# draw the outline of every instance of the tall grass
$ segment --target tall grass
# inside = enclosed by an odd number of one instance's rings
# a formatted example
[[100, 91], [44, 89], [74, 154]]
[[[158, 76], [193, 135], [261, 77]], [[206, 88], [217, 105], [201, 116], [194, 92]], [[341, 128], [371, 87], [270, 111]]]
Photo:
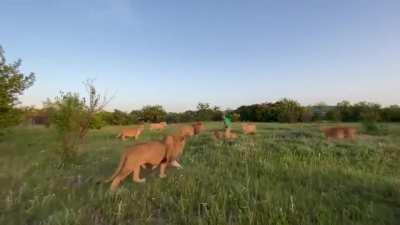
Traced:
[[[167, 179], [159, 179], [156, 171], [146, 171], [141, 175], [147, 177], [147, 184], [135, 184], [128, 178], [117, 192], [109, 192], [109, 185], [100, 181], [111, 175], [116, 167], [124, 147], [131, 145], [134, 141], [122, 142], [114, 138], [120, 127], [107, 127], [99, 131], [93, 131], [80, 150], [80, 163], [57, 169], [58, 156], [53, 152], [57, 147], [53, 131], [42, 127], [16, 128], [5, 135], [0, 145], [0, 224], [189, 224], [376, 224], [399, 224], [400, 218], [400, 125], [390, 124], [388, 136], [373, 136], [363, 135], [355, 141], [327, 142], [319, 131], [317, 124], [258, 124], [259, 133], [253, 136], [241, 136], [236, 142], [215, 142], [208, 132], [190, 139], [181, 160], [184, 170], [169, 169]], [[147, 130], [139, 141], [162, 139], [163, 133], [153, 133]], [[205, 125], [209, 131], [220, 127], [219, 123], [209, 123]], [[165, 133], [174, 132], [171, 126]], [[237, 124], [234, 129], [239, 132]]]

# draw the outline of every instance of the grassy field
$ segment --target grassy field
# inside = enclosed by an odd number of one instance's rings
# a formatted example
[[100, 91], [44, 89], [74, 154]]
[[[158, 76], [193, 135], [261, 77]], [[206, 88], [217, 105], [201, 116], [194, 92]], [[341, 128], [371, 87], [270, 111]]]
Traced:
[[[184, 170], [169, 169], [167, 179], [158, 179], [158, 171], [145, 171], [141, 176], [147, 178], [146, 184], [135, 184], [128, 178], [118, 192], [109, 192], [109, 185], [99, 182], [113, 173], [125, 146], [131, 145], [133, 141], [123, 142], [114, 138], [121, 127], [108, 127], [92, 132], [80, 150], [79, 163], [61, 168], [56, 152], [58, 147], [53, 130], [40, 127], [20, 127], [9, 130], [1, 137], [0, 148], [0, 225], [23, 224], [64, 225], [77, 224], [87, 225], [114, 224], [211, 224], [280, 224], [303, 225], [307, 224], [342, 225], [358, 224], [363, 225], [400, 224], [400, 124], [389, 124], [389, 135], [383, 136], [362, 135], [355, 141], [327, 142], [318, 129], [319, 124], [258, 124], [259, 132], [256, 136], [242, 136], [235, 142], [218, 142], [213, 140], [209, 131], [189, 140], [181, 161]], [[153, 133], [146, 130], [140, 141], [161, 139], [165, 133], [173, 132], [173, 127], [162, 133]], [[220, 123], [208, 123], [206, 127], [210, 130], [220, 127]], [[237, 123], [234, 128], [239, 132]]]

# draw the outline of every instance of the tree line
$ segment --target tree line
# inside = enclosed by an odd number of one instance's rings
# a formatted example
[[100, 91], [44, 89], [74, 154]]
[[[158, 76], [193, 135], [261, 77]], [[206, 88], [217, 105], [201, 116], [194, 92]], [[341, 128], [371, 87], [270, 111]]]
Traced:
[[[361, 102], [353, 104], [347, 101], [343, 101], [334, 106], [331, 106], [321, 103], [311, 106], [303, 106], [295, 100], [287, 99], [283, 99], [275, 102], [247, 105], [241, 106], [234, 110], [223, 110], [216, 106], [212, 106], [208, 103], [199, 103], [196, 110], [190, 110], [183, 112], [167, 112], [161, 105], [145, 106], [140, 110], [134, 110], [130, 112], [125, 112], [120, 110], [108, 111], [101, 111], [95, 114], [92, 123], [92, 128], [100, 128], [107, 125], [126, 125], [143, 123], [148, 122], [160, 122], [165, 121], [169, 123], [182, 123], [198, 121], [221, 121], [224, 113], [229, 116], [235, 121], [268, 122], [294, 123], [299, 122], [318, 122], [322, 121], [339, 122], [361, 122], [365, 120], [379, 122], [400, 122], [400, 106], [396, 105], [385, 107], [375, 103]], [[26, 108], [22, 110], [28, 123], [49, 125], [51, 122], [51, 115], [55, 110], [48, 102], [43, 109]]]

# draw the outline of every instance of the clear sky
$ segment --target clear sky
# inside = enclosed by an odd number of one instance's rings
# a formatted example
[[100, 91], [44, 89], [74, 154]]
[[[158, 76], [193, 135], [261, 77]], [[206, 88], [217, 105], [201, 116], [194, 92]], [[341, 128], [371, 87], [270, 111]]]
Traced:
[[127, 110], [137, 109], [147, 104], [160, 104], [170, 111], [180, 111], [194, 107], [199, 102], [208, 102], [224, 108], [267, 101], [274, 101], [284, 97], [293, 98], [304, 104], [323, 102], [334, 104], [341, 100], [378, 102], [384, 105], [400, 104], [400, 0], [285, 0], [268, 1], [204, 0], [199, 1], [109, 0], [71, 0], [67, 1], [43, 0], [0, 0], [0, 44], [5, 50], [8, 61], [23, 58], [23, 71], [34, 71], [37, 75], [37, 83], [21, 98], [24, 105], [39, 105], [48, 97], [53, 98], [61, 91], [82, 91], [82, 82], [87, 78], [95, 78], [99, 89], [116, 95], [109, 107]]

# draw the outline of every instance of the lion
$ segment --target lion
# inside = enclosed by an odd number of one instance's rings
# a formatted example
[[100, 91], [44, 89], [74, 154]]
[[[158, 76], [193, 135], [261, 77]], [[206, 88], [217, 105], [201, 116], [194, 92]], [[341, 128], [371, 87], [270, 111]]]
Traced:
[[255, 134], [257, 130], [256, 125], [254, 124], [246, 123], [242, 123], [241, 126], [244, 134]]
[[346, 127], [332, 127], [328, 128], [321, 128], [321, 130], [325, 135], [328, 139], [355, 139], [357, 136], [357, 130], [356, 128]]
[[355, 128], [347, 127], [345, 130], [344, 128], [345, 136], [347, 139], [356, 139], [358, 134], [357, 133], [357, 129]]
[[186, 143], [186, 137], [181, 135], [170, 135], [166, 137], [165, 142], [165, 143], [167, 147], [166, 161], [171, 165], [179, 169], [182, 169], [182, 167], [179, 163], [178, 160], [183, 153]]
[[193, 136], [195, 131], [194, 132], [194, 127], [192, 126], [185, 125], [187, 126], [180, 127], [179, 130], [179, 135], [189, 137]]
[[204, 129], [204, 124], [202, 122], [198, 122], [194, 124], [192, 124], [194, 130], [194, 134], [197, 135], [201, 133]]
[[153, 130], [157, 131], [161, 131], [165, 129], [167, 125], [167, 123], [165, 122], [162, 122], [158, 123], [151, 123], [150, 126], [150, 130], [153, 131]]
[[[164, 140], [164, 142], [167, 147], [167, 151], [166, 160], [169, 164], [170, 165], [179, 169], [180, 169], [184, 168], [178, 163], [180, 162], [177, 161], [182, 154], [185, 146], [186, 144], [186, 138], [187, 137], [176, 134], [174, 135], [168, 135]], [[159, 165], [154, 165], [152, 169], [156, 169]], [[146, 168], [147, 165], [144, 165], [143, 168]]]
[[228, 130], [229, 131], [214, 131], [214, 135], [215, 139], [220, 140], [226, 139], [229, 140], [233, 140], [238, 138], [237, 134]]
[[114, 173], [106, 182], [112, 182], [111, 186], [111, 190], [115, 190], [119, 187], [121, 182], [133, 172], [133, 182], [142, 183], [147, 180], [144, 178], [140, 179], [140, 172], [141, 168], [150, 165], [154, 168], [160, 167], [160, 178], [166, 178], [166, 169], [169, 164], [181, 167], [177, 161], [176, 161], [182, 153], [185, 145], [185, 137], [179, 136], [168, 136], [162, 141], [154, 141], [138, 144], [130, 148], [126, 149], [122, 156], [118, 167]]
[[117, 136], [117, 138], [124, 140], [128, 137], [128, 138], [133, 137], [136, 141], [144, 130], [144, 125], [140, 125], [139, 127], [135, 128], [128, 128], [122, 129], [120, 133]]

